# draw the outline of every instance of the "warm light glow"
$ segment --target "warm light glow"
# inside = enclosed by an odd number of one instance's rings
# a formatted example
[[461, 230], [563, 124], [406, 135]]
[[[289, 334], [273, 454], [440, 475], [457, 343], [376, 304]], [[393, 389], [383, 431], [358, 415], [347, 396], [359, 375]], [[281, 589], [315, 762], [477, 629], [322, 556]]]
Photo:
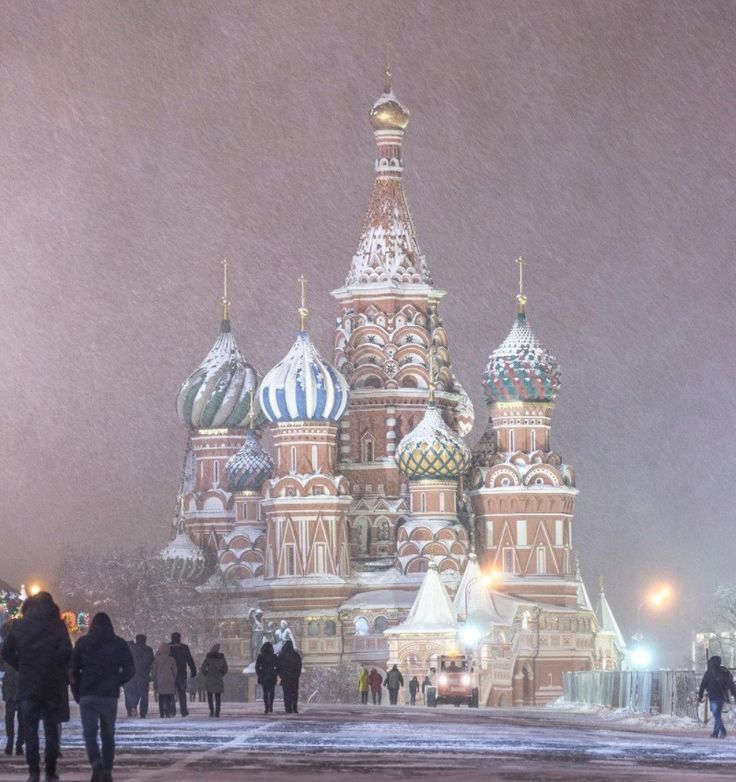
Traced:
[[37, 595], [41, 590], [41, 586], [39, 584], [35, 583], [29, 586], [29, 593], [32, 597], [33, 596]]
[[671, 596], [672, 592], [669, 586], [662, 586], [657, 589], [648, 596], [648, 602], [655, 607], [661, 607]]

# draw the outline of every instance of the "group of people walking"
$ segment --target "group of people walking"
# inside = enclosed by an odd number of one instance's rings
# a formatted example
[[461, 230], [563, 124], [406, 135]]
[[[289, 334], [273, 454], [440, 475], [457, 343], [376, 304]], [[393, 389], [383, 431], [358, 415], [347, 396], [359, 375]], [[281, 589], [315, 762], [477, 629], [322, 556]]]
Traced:
[[257, 658], [255, 666], [258, 684], [262, 687], [265, 714], [272, 713], [275, 696], [275, 689], [279, 679], [283, 689], [284, 708], [286, 713], [298, 713], [299, 680], [302, 672], [302, 662], [301, 657], [295, 649], [291, 640], [285, 640], [280, 651], [277, 655], [272, 644], [269, 640], [263, 644]]
[[[369, 692], [371, 696], [373, 705], [380, 705], [382, 701], [382, 686], [386, 687], [389, 694], [389, 701], [391, 705], [397, 705], [399, 691], [404, 685], [404, 678], [395, 663], [388, 672], [385, 680], [376, 668], [372, 668], [369, 674], [368, 668], [363, 668], [358, 675], [358, 689], [362, 704], [367, 706]], [[415, 676], [408, 682], [408, 687], [410, 699], [410, 705], [416, 705], [417, 692], [421, 689], [423, 695], [427, 685], [431, 683], [427, 676], [420, 686], [419, 679]]]

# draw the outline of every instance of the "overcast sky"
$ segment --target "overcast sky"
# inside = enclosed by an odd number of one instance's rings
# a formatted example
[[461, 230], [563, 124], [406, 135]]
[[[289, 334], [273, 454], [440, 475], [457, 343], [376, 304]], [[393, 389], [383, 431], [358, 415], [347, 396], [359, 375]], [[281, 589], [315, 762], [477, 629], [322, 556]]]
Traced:
[[636, 609], [649, 584], [668, 578], [677, 589], [676, 605], [661, 619], [644, 610], [644, 631], [670, 651], [668, 662], [681, 664], [717, 581], [736, 581], [734, 529], [735, 250], [736, 4], [723, 0], [599, 1], [329, 2], [174, 2], [20, 2], [0, 4], [0, 398], [4, 400], [0, 465], [3, 482], [0, 577], [16, 582], [50, 578], [63, 551], [85, 545], [165, 544], [187, 439], [173, 406], [179, 385], [210, 348], [218, 329], [221, 255], [228, 254], [234, 335], [247, 358], [263, 373], [287, 352], [297, 328], [297, 276], [307, 275], [312, 338], [330, 356], [336, 307], [328, 292], [342, 284], [355, 248], [373, 180], [374, 143], [366, 112], [381, 91], [384, 41], [391, 45], [395, 91], [412, 113], [405, 143], [406, 184], [418, 235], [437, 285], [449, 292], [442, 306], [456, 372], [478, 406], [474, 443], [486, 421], [480, 378], [488, 353], [506, 336], [514, 317], [517, 254], [529, 260], [525, 282], [531, 326], [561, 362], [563, 382], [553, 422], [553, 446], [575, 467], [580, 491], [573, 531], [588, 587], [594, 593], [600, 573], [625, 634], [633, 633]]

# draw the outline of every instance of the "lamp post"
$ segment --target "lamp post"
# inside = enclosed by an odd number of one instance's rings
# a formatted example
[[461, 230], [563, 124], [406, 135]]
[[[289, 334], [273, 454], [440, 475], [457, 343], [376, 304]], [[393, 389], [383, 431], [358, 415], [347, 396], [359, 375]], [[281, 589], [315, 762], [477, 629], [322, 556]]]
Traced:
[[637, 612], [636, 633], [632, 636], [633, 640], [639, 643], [643, 640], [643, 635], [641, 632], [641, 612], [644, 607], [648, 605], [657, 608], [661, 607], [671, 595], [671, 591], [668, 586], [663, 586], [646, 596], [642, 602], [637, 606]]
[[465, 587], [464, 594], [464, 615], [466, 623], [468, 619], [468, 597], [470, 588], [476, 581], [482, 581], [487, 587], [492, 583], [493, 579], [492, 575], [485, 574], [481, 574], [474, 577], [469, 580]]

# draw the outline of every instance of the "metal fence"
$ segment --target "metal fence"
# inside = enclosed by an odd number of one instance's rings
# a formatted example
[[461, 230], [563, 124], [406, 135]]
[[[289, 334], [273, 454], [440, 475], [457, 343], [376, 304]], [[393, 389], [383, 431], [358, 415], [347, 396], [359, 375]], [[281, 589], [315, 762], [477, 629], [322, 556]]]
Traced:
[[661, 671], [588, 671], [563, 673], [564, 697], [568, 702], [614, 708], [627, 708], [634, 712], [673, 715], [698, 719], [698, 691], [701, 675], [693, 671], [681, 670], [665, 670]]

